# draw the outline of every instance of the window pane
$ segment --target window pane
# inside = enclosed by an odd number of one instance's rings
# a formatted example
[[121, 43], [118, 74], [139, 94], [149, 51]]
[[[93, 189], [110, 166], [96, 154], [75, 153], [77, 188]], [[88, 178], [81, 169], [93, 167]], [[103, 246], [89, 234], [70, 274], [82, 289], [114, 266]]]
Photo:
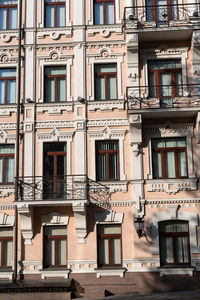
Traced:
[[55, 100], [55, 84], [54, 79], [46, 79], [45, 82], [45, 102], [54, 102]]
[[0, 80], [0, 104], [4, 104], [5, 102], [5, 81], [4, 80]]
[[121, 226], [119, 225], [100, 225], [98, 228], [99, 233], [102, 234], [121, 234]]
[[170, 151], [166, 151], [165, 154], [165, 174], [166, 178], [174, 178], [176, 177], [175, 172], [175, 161], [174, 152]]
[[65, 75], [66, 73], [66, 67], [64, 66], [60, 66], [55, 67], [49, 67], [45, 68], [45, 75]]
[[14, 80], [8, 80], [7, 85], [7, 103], [15, 103], [15, 97], [16, 89], [15, 91], [16, 87], [16, 81]]
[[59, 102], [64, 101], [66, 101], [66, 93], [65, 86], [66, 88], [66, 83], [65, 79], [59, 79], [57, 80], [58, 86], [57, 85], [58, 93], [57, 98]]
[[108, 239], [101, 239], [100, 237], [99, 242], [99, 263], [100, 265], [109, 264], [109, 244]]
[[0, 154], [13, 154], [14, 152], [14, 145], [0, 145]]
[[176, 248], [177, 246], [177, 262], [180, 263], [189, 263], [189, 259], [188, 246], [188, 237], [178, 237], [176, 241], [177, 243]]
[[118, 150], [118, 141], [99, 141], [101, 142], [97, 142], [96, 145], [98, 150]]
[[116, 81], [116, 77], [114, 76], [109, 76], [108, 79], [108, 99], [116, 99], [117, 97], [117, 92]]
[[46, 249], [45, 253], [46, 257], [46, 264], [47, 266], [51, 265], [55, 265], [55, 241], [53, 240], [49, 240], [47, 241], [46, 242]]
[[97, 180], [102, 180], [106, 179], [106, 154], [98, 154], [97, 157]]
[[178, 157], [178, 167], [179, 177], [186, 177], [187, 175], [187, 170], [186, 159], [186, 155], [185, 151], [178, 151], [177, 155]]
[[114, 3], [107, 3], [106, 6], [106, 24], [114, 24]]
[[156, 61], [148, 61], [148, 67], [150, 70], [167, 69], [174, 69], [181, 68], [181, 64], [180, 60], [158, 60]]
[[96, 76], [96, 87], [95, 85], [96, 93], [96, 99], [99, 100], [104, 100], [105, 98], [105, 81], [104, 77], [102, 77], [98, 76], [97, 78]]
[[49, 236], [54, 235], [52, 236], [61, 235], [67, 235], [67, 227], [65, 226], [45, 226], [44, 228], [46, 236], [47, 235], [51, 235]]
[[172, 263], [174, 262], [173, 245], [173, 238], [171, 237], [160, 237], [160, 253], [161, 265], [167, 263]]
[[168, 232], [173, 232], [171, 233], [178, 232], [188, 232], [189, 228], [188, 230], [188, 222], [186, 221], [178, 221], [176, 222], [166, 221], [164, 222], [160, 222], [159, 227], [159, 232], [163, 232], [161, 233]]
[[0, 230], [0, 237], [13, 237], [13, 228], [11, 227], [1, 227]]
[[171, 91], [171, 74], [169, 73], [160, 73], [160, 95], [164, 97], [170, 97], [172, 96]]
[[104, 73], [115, 72], [117, 71], [116, 66], [116, 64], [99, 64], [95, 65], [95, 73]]
[[111, 263], [114, 264], [121, 264], [121, 242], [119, 238], [112, 238], [111, 241], [111, 255], [112, 259]]
[[0, 69], [0, 77], [16, 77], [16, 69]]
[[57, 248], [58, 246], [57, 252], [58, 250], [57, 257], [58, 265], [66, 265], [66, 240], [57, 240]]
[[17, 8], [10, 8], [9, 11], [9, 28], [12, 29], [18, 28], [17, 27]]
[[161, 157], [161, 153], [159, 152], [153, 152], [153, 173], [155, 178], [163, 177], [162, 176], [162, 168]]
[[12, 248], [13, 242], [11, 241], [4, 241], [4, 266], [12, 266]]
[[99, 25], [100, 24], [104, 24], [103, 8], [103, 4], [99, 3], [95, 3], [95, 24]]
[[65, 6], [63, 5], [58, 5], [57, 8], [57, 26], [65, 26]]
[[118, 153], [114, 154], [110, 154], [109, 157], [109, 178], [112, 179], [117, 179], [118, 177]]
[[52, 6], [46, 6], [46, 27], [54, 27], [54, 7]]
[[6, 14], [6, 9], [2, 8], [0, 8], [0, 29], [6, 29], [6, 16], [7, 12]]
[[14, 158], [12, 157], [7, 157], [5, 161], [5, 182], [14, 182]]

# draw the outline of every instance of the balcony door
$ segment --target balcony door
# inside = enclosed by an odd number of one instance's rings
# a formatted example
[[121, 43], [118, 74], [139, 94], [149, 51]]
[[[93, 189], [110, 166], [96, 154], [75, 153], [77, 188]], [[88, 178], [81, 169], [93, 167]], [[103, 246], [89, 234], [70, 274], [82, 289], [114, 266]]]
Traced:
[[182, 94], [182, 79], [181, 64], [179, 60], [160, 60], [156, 61], [148, 61], [148, 65], [149, 87], [150, 97], [160, 98], [160, 105], [163, 107], [170, 107], [173, 105], [173, 101], [174, 97], [180, 97]]
[[157, 25], [166, 25], [166, 23], [169, 24], [169, 21], [178, 19], [178, 5], [177, 1], [179, 0], [146, 0], [146, 5], [147, 7], [146, 11], [147, 15], [147, 21], [152, 21], [156, 22]]
[[44, 146], [44, 182], [43, 186], [44, 192], [44, 198], [48, 199], [52, 198], [55, 199], [63, 198], [65, 194], [66, 184], [66, 144], [64, 143], [45, 143]]

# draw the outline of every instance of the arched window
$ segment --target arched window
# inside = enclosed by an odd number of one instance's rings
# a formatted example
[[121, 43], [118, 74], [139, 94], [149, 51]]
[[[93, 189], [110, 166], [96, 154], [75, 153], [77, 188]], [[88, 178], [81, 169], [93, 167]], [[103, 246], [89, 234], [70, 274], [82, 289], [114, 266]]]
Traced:
[[190, 258], [189, 235], [189, 226], [188, 221], [182, 221], [180, 220], [174, 221], [163, 221], [159, 222], [159, 232], [160, 254], [160, 262], [161, 266], [179, 265], [190, 265]]

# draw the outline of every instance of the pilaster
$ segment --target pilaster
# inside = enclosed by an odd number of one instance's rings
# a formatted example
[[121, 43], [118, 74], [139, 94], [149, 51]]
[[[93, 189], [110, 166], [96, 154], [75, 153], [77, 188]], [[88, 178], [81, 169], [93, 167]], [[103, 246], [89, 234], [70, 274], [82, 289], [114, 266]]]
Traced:
[[78, 243], [83, 244], [85, 243], [85, 239], [87, 234], [87, 230], [86, 215], [86, 207], [85, 203], [78, 202], [72, 206], [74, 214], [75, 220], [75, 224], [76, 234], [78, 239]]

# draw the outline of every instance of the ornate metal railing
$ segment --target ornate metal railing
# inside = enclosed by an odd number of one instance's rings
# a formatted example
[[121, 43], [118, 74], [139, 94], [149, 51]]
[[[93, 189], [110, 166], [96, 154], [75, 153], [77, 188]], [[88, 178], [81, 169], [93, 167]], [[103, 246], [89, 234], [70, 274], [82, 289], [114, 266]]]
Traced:
[[70, 201], [75, 200], [87, 200], [95, 202], [97, 195], [99, 199], [105, 201], [108, 197], [108, 189], [107, 187], [89, 179], [86, 175], [68, 175], [66, 176], [34, 176], [20, 177], [18, 181], [19, 189], [18, 201], [42, 201], [49, 200], [53, 201], [60, 200], [66, 200]]
[[173, 85], [151, 86], [145, 86], [127, 87], [127, 91], [128, 107], [130, 109], [146, 109], [167, 108], [172, 108], [170, 107], [179, 108], [200, 106], [200, 85], [194, 84], [190, 85]]
[[151, 2], [147, 0], [147, 6], [139, 6], [125, 7], [124, 14], [124, 20], [126, 29], [134, 27], [141, 27], [145, 26], [145, 23], [148, 27], [163, 26], [176, 26], [177, 22], [180, 23], [186, 23], [191, 22], [200, 16], [200, 3], [194, 3], [187, 4], [181, 3], [182, 4], [163, 5], [151, 5]]

